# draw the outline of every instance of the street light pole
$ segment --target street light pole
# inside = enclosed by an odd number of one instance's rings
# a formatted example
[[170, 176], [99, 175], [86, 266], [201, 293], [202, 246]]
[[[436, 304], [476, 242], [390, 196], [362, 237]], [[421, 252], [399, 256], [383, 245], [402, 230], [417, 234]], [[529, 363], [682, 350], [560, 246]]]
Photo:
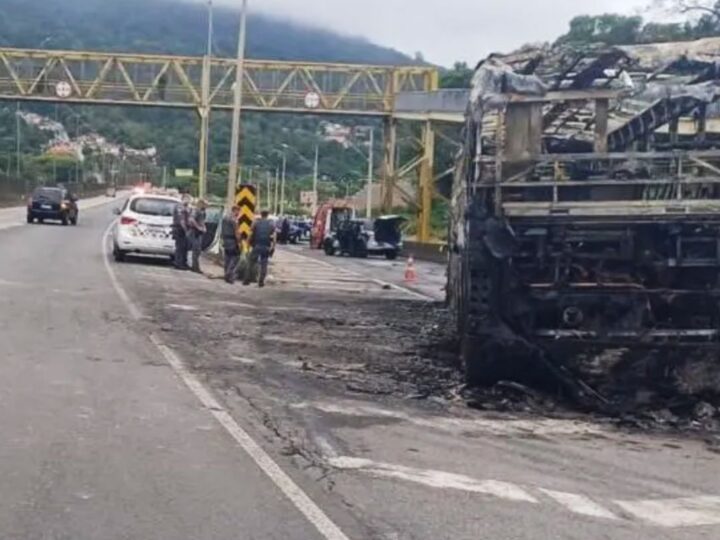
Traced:
[[279, 214], [280, 216], [284, 215], [285, 203], [285, 194], [286, 178], [287, 160], [287, 156], [285, 148], [283, 151], [282, 170], [281, 188], [280, 203], [280, 210]]
[[236, 185], [238, 177], [238, 162], [240, 146], [241, 112], [245, 56], [247, 13], [248, 0], [242, 0], [240, 28], [239, 32], [235, 87], [231, 141], [231, 151], [227, 184], [227, 204], [229, 208], [234, 201]]
[[367, 184], [366, 209], [366, 216], [368, 219], [372, 217], [372, 195], [373, 183], [374, 161], [374, 128], [370, 128], [369, 147], [368, 169]]
[[[20, 102], [17, 102], [16, 105], [16, 181], [20, 181], [20, 166], [21, 144], [21, 135], [20, 124], [21, 120], [20, 115]], [[26, 179], [25, 185], [25, 189], [26, 195], [28, 192], [28, 183]]]
[[268, 169], [266, 172], [266, 208], [269, 212], [271, 210], [272, 200], [272, 191], [271, 193], [272, 185], [272, 174]]
[[317, 211], [318, 199], [318, 184], [319, 162], [319, 146], [316, 142], [315, 149], [315, 154], [313, 174], [313, 199], [311, 207], [311, 215], [314, 217]]
[[206, 54], [203, 58], [201, 84], [201, 102], [198, 108], [198, 112], [201, 124], [200, 129], [200, 143], [198, 165], [198, 194], [199, 198], [205, 198], [207, 194], [208, 154], [210, 115], [210, 97], [212, 44], [213, 40], [213, 5], [212, 0], [208, 0], [208, 26], [207, 47]]
[[279, 205], [278, 207], [279, 201], [279, 193], [280, 175], [280, 171], [279, 167], [276, 167], [275, 176], [274, 202], [273, 207], [273, 214], [277, 215], [278, 213]]
[[210, 57], [212, 57], [213, 41], [214, 26], [213, 13], [213, 0], [208, 0], [208, 31], [207, 54]]

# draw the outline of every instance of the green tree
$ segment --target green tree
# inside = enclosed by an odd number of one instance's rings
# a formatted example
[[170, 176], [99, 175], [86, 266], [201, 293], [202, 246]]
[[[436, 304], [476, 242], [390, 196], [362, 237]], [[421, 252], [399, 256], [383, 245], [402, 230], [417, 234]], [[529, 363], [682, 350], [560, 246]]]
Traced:
[[67, 184], [75, 181], [76, 168], [78, 164], [78, 160], [70, 156], [62, 155], [50, 155], [46, 154], [41, 156], [33, 158], [29, 164], [31, 168], [36, 168], [46, 184], [63, 183]]
[[557, 44], [580, 44], [601, 43], [609, 45], [621, 45], [637, 43], [643, 24], [642, 16], [627, 16], [616, 14], [604, 14], [595, 16], [585, 15], [577, 16], [571, 20], [569, 31], [557, 40]]
[[456, 88], [469, 88], [471, 83], [474, 72], [468, 65], [466, 62], [456, 62], [451, 70], [446, 70], [441, 73], [440, 83], [440, 87], [449, 89]]

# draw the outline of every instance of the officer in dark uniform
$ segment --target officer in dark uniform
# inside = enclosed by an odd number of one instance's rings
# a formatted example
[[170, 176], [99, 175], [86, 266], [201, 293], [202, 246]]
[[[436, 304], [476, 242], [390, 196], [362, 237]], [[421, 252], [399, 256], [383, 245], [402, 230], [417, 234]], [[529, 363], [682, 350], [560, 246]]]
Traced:
[[189, 196], [184, 195], [181, 203], [176, 206], [173, 213], [173, 226], [172, 230], [175, 243], [175, 250], [174, 267], [179, 270], [190, 270], [187, 263], [188, 247], [189, 208]]
[[[250, 239], [250, 245], [252, 246], [251, 261], [253, 265], [259, 264], [259, 272], [258, 281], [259, 287], [264, 287], [268, 268], [269, 260], [274, 250], [276, 238], [276, 227], [274, 222], [270, 220], [268, 211], [262, 211], [261, 218], [256, 220], [253, 224]], [[243, 285], [250, 285], [249, 278], [250, 274], [248, 271]]]
[[191, 271], [198, 273], [202, 273], [200, 266], [200, 256], [202, 251], [203, 239], [207, 231], [206, 220], [206, 210], [208, 205], [206, 201], [201, 199], [197, 203], [196, 207], [191, 213], [188, 221], [189, 227], [189, 237], [192, 254], [192, 262]]
[[223, 218], [221, 229], [221, 237], [223, 246], [225, 267], [225, 281], [230, 284], [234, 284], [237, 274], [240, 255], [240, 250], [237, 235], [237, 231], [240, 209], [238, 206], [233, 206], [230, 213]]

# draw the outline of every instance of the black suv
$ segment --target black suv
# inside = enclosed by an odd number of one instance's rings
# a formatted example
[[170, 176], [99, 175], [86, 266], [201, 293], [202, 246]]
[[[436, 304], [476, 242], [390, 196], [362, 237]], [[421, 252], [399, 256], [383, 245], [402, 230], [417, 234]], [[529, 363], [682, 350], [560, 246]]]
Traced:
[[64, 225], [72, 224], [77, 225], [79, 211], [77, 204], [77, 198], [64, 188], [38, 187], [33, 193], [27, 207], [27, 223], [33, 223], [36, 219], [41, 223], [45, 220], [55, 220], [59, 221]]

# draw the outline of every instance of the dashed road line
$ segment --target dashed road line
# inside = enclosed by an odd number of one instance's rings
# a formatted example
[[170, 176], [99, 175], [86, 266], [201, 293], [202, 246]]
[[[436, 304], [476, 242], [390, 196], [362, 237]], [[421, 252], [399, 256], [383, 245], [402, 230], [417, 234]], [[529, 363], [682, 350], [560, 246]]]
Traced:
[[602, 506], [585, 495], [544, 489], [540, 488], [541, 492], [569, 510], [575, 513], [592, 517], [613, 520], [619, 519], [614, 513]]
[[666, 527], [686, 527], [716, 525], [720, 525], [720, 496], [700, 496], [699, 497], [657, 500], [615, 501], [615, 503], [631, 515], [639, 519], [657, 526]]
[[488, 495], [502, 499], [538, 504], [538, 500], [524, 489], [514, 484], [493, 480], [477, 480], [465, 475], [434, 470], [418, 469], [400, 465], [376, 462], [368, 459], [343, 456], [328, 458], [329, 464], [335, 468], [346, 470], [360, 470], [375, 476], [403, 480], [439, 489], [452, 489]]
[[[375, 461], [369, 459], [331, 454], [326, 459], [329, 465], [340, 471], [355, 471], [379, 478], [400, 480], [437, 489], [462, 491], [520, 503], [540, 505], [544, 502], [532, 494], [535, 490], [549, 498], [562, 509], [578, 515], [610, 522], [640, 522], [648, 526], [668, 528], [679, 528], [703, 526], [720, 524], [720, 497], [704, 496], [677, 499], [624, 501], [608, 500], [601, 503], [585, 495], [539, 488], [490, 479], [477, 479], [466, 475], [431, 469], [423, 469]], [[602, 504], [619, 506], [627, 515], [619, 516]]]

